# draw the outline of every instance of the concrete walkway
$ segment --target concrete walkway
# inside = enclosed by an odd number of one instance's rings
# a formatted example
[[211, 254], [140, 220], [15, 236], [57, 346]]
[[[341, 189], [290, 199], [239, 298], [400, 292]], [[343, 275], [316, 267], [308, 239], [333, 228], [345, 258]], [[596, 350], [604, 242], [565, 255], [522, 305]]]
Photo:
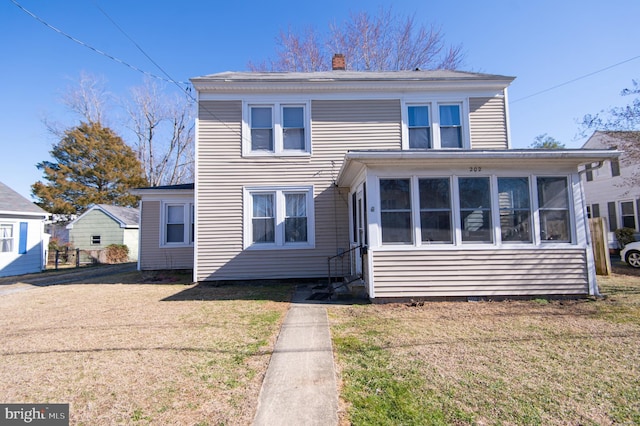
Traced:
[[338, 399], [331, 340], [326, 309], [318, 304], [306, 304], [298, 292], [285, 318], [262, 386], [254, 425], [283, 426], [313, 425], [332, 426], [338, 424]]

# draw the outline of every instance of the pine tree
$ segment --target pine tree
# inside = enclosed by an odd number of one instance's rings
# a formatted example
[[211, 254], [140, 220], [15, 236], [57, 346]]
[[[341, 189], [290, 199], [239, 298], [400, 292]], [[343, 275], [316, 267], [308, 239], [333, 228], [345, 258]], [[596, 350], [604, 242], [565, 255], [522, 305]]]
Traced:
[[147, 185], [141, 165], [132, 149], [117, 135], [110, 129], [95, 122], [83, 122], [76, 127], [67, 130], [58, 144], [54, 146], [50, 154], [55, 161], [42, 161], [35, 166], [43, 172], [46, 183], [39, 181], [32, 185], [32, 193], [37, 199], [36, 204], [51, 213], [60, 215], [65, 218], [82, 213], [91, 205], [100, 203], [124, 206], [136, 206], [139, 199], [129, 193], [129, 189]]

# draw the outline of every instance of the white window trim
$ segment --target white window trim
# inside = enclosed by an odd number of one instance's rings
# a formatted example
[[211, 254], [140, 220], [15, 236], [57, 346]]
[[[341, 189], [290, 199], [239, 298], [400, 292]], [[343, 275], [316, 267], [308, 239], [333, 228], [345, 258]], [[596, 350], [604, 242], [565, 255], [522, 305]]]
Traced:
[[17, 240], [16, 233], [16, 228], [17, 222], [2, 221], [4, 222], [0, 222], [0, 225], [11, 226], [12, 232], [12, 237], [10, 238], [5, 238], [12, 240], [12, 250], [10, 251], [0, 251], [0, 255], [6, 255], [16, 253], [18, 252], [18, 244], [16, 244]]
[[[538, 248], [548, 248], [574, 246], [578, 244], [575, 226], [576, 220], [574, 208], [571, 202], [574, 189], [572, 185], [572, 179], [569, 175], [561, 174], [515, 174], [511, 173], [499, 174], [475, 174], [471, 175], [463, 173], [451, 175], [441, 174], [423, 174], [417, 175], [397, 173], [389, 174], [384, 173], [375, 175], [370, 194], [372, 198], [369, 205], [372, 206], [370, 220], [375, 223], [374, 229], [369, 229], [371, 248], [398, 249], [414, 249], [418, 247], [438, 249], [494, 249], [498, 247], [506, 247], [515, 249]], [[425, 178], [449, 178], [451, 194], [453, 243], [442, 242], [434, 243], [421, 241], [419, 198], [418, 180]], [[489, 243], [463, 242], [460, 221], [460, 204], [458, 179], [464, 177], [489, 177], [490, 181], [493, 242]], [[532, 241], [528, 242], [502, 242], [499, 216], [498, 187], [498, 179], [503, 177], [527, 177], [529, 181], [529, 187]], [[413, 243], [382, 243], [380, 185], [380, 179], [407, 179], [411, 180]], [[560, 242], [540, 241], [540, 222], [537, 189], [537, 177], [566, 177], [569, 196], [569, 242]]]
[[[160, 247], [166, 248], [179, 247], [191, 247], [195, 244], [192, 240], [192, 234], [191, 231], [194, 218], [192, 214], [194, 203], [190, 200], [167, 200], [161, 202], [160, 233]], [[182, 206], [184, 210], [184, 216], [185, 220], [183, 236], [183, 242], [167, 242], [166, 239], [167, 212], [168, 206]], [[195, 241], [195, 236], [194, 234], [193, 239]]]
[[439, 107], [447, 105], [458, 105], [460, 108], [460, 115], [462, 144], [462, 148], [443, 148], [446, 149], [471, 149], [470, 134], [469, 110], [467, 100], [434, 99], [422, 101], [416, 100], [403, 100], [401, 107], [401, 122], [402, 150], [413, 150], [417, 148], [409, 148], [408, 106], [428, 106], [431, 131], [431, 142], [433, 150], [442, 149], [441, 145], [440, 124], [440, 114]]
[[623, 219], [622, 203], [631, 203], [633, 209], [633, 213], [635, 225], [635, 231], [637, 232], [639, 228], [639, 220], [637, 208], [637, 201], [632, 199], [625, 199], [623, 200], [619, 200], [616, 207], [617, 208], [618, 220], [619, 228], [621, 228], [624, 222]]
[[[255, 101], [243, 101], [242, 114], [243, 112], [242, 125], [242, 153], [243, 157], [279, 157], [300, 156], [307, 157], [312, 154], [311, 145], [311, 118], [310, 101], [302, 101], [295, 99], [271, 102], [260, 99]], [[274, 149], [272, 152], [268, 151], [253, 151], [251, 148], [251, 128], [250, 123], [251, 107], [271, 107], [273, 112], [273, 141]], [[304, 130], [305, 146], [304, 150], [285, 150], [283, 146], [284, 142], [283, 137], [283, 107], [303, 107], [304, 113]]]
[[[243, 245], [244, 249], [255, 250], [311, 249], [315, 247], [315, 228], [314, 197], [313, 186], [252, 186], [243, 188]], [[253, 209], [253, 202], [252, 194], [275, 194], [275, 243], [253, 243], [252, 213]], [[307, 224], [307, 242], [284, 242], [284, 235], [285, 207], [285, 194], [290, 194], [293, 193], [306, 193]]]

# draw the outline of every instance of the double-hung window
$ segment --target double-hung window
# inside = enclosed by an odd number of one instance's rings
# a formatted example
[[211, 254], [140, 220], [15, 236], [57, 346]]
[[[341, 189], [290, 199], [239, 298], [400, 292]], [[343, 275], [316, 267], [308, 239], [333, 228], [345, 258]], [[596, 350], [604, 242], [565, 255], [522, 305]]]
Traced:
[[274, 149], [273, 108], [270, 106], [252, 106], [250, 109], [251, 145], [251, 151], [256, 152], [262, 151], [267, 152], [272, 152]]
[[263, 187], [255, 188], [245, 188], [245, 248], [255, 249], [313, 247], [314, 240], [313, 187], [279, 187], [275, 188]]
[[13, 252], [14, 242], [14, 228], [13, 224], [0, 224], [0, 252]]
[[544, 242], [570, 242], [570, 222], [569, 197], [568, 186], [566, 177], [537, 177], [538, 204], [540, 225], [540, 239]]
[[413, 149], [426, 148], [432, 148], [431, 139], [431, 130], [429, 112], [429, 106], [425, 105], [410, 105], [408, 108], [408, 118], [407, 122], [408, 128], [409, 148]]
[[243, 138], [243, 154], [248, 156], [271, 155], [283, 156], [292, 155], [306, 155], [310, 153], [310, 138], [308, 108], [307, 104], [287, 103], [281, 103], [261, 104], [247, 104], [245, 111], [245, 130]]
[[450, 105], [439, 105], [439, 118], [440, 140], [441, 148], [462, 148], [462, 129], [461, 122], [460, 105], [456, 104]]
[[630, 228], [631, 229], [636, 230], [636, 224], [635, 215], [634, 202], [630, 201], [624, 201], [620, 203], [621, 221], [622, 226], [626, 228]]
[[193, 203], [185, 202], [165, 202], [163, 206], [162, 231], [161, 233], [162, 237], [161, 245], [166, 246], [188, 246], [193, 244], [194, 240], [194, 207]]
[[405, 103], [404, 108], [405, 114], [403, 126], [403, 145], [404, 149], [432, 149], [461, 148], [465, 147], [463, 125], [464, 121], [462, 115], [463, 103], [439, 102], [435, 101], [422, 103]]

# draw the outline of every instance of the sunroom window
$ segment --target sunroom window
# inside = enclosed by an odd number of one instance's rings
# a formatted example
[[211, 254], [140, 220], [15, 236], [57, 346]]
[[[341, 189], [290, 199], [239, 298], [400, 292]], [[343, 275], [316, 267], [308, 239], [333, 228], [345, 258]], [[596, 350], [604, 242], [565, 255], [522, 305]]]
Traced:
[[500, 215], [501, 238], [502, 242], [532, 242], [531, 225], [531, 216], [529, 186], [529, 179], [526, 177], [500, 177], [498, 180], [498, 199]]
[[462, 233], [462, 242], [489, 243], [493, 243], [493, 235], [492, 220], [490, 179], [487, 177], [473, 178], [475, 177], [462, 177], [458, 179], [459, 186], [460, 220], [460, 226]]
[[411, 222], [412, 209], [410, 189], [410, 179], [380, 179], [380, 186], [381, 215], [382, 227], [382, 243], [412, 243], [412, 220]]
[[419, 179], [420, 213], [420, 218], [421, 238], [423, 242], [436, 243], [449, 243], [453, 242], [452, 231], [452, 216], [450, 186], [450, 180], [447, 178], [430, 178], [426, 179]]
[[544, 242], [570, 242], [570, 218], [568, 188], [566, 177], [537, 177], [537, 183], [538, 201], [540, 221], [540, 239]]

